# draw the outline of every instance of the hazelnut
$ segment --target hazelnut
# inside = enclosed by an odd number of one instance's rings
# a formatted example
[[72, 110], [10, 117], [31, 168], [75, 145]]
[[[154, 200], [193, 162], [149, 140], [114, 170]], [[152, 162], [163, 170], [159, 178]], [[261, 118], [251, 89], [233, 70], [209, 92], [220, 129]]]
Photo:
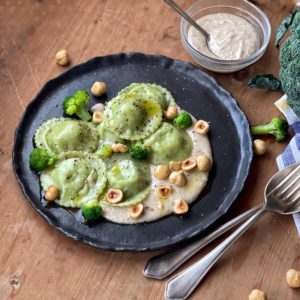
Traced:
[[178, 115], [178, 111], [176, 106], [169, 106], [165, 112], [164, 110], [164, 115], [166, 119], [171, 120], [172, 120]]
[[182, 186], [186, 185], [187, 181], [186, 182], [186, 178], [183, 171], [175, 171], [170, 174], [169, 180], [171, 184], [175, 184], [177, 186]]
[[93, 113], [93, 115], [92, 119], [94, 123], [101, 123], [103, 120], [103, 113], [98, 111], [97, 111]]
[[286, 280], [289, 287], [294, 288], [300, 288], [300, 272], [294, 269], [289, 269], [286, 275]]
[[181, 170], [181, 161], [175, 162], [176, 161], [171, 161], [170, 160], [169, 165], [170, 170], [175, 171]]
[[209, 171], [211, 169], [212, 165], [212, 161], [208, 157], [204, 155], [200, 155], [199, 157], [198, 155], [197, 161], [197, 165], [199, 170], [202, 171]]
[[168, 178], [170, 174], [171, 171], [170, 170], [168, 165], [164, 165], [162, 164], [155, 167], [154, 172], [154, 176], [159, 179], [163, 180]]
[[256, 289], [254, 289], [254, 291], [253, 289], [249, 295], [249, 300], [267, 300], [267, 296], [266, 295], [263, 291]]
[[45, 194], [44, 198], [48, 201], [52, 201], [56, 200], [59, 196], [59, 189], [55, 186], [50, 186]]
[[102, 103], [98, 103], [94, 105], [90, 108], [90, 110], [92, 113], [97, 112], [102, 112], [103, 114], [104, 110], [104, 104]]
[[197, 164], [196, 160], [192, 159], [188, 159], [183, 161], [181, 166], [182, 170], [187, 171], [189, 171], [193, 169], [197, 166]]
[[189, 209], [188, 203], [183, 199], [178, 199], [175, 203], [173, 209], [175, 214], [182, 214], [186, 213]]
[[207, 134], [207, 133], [209, 129], [209, 125], [206, 121], [202, 120], [198, 120], [200, 121], [197, 121], [194, 127], [195, 132], [199, 133], [200, 134]]
[[91, 91], [94, 96], [100, 96], [104, 94], [105, 92], [106, 94], [107, 87], [105, 82], [97, 82], [99, 81], [95, 82], [94, 83], [91, 88]]
[[123, 192], [121, 190], [117, 189], [114, 189], [112, 188], [108, 190], [106, 198], [109, 203], [115, 204], [121, 202], [123, 198]]
[[173, 191], [171, 186], [160, 185], [160, 186], [155, 189], [155, 190], [157, 197], [164, 199], [169, 198], [171, 196], [172, 192]]
[[57, 52], [55, 56], [56, 62], [59, 65], [64, 66], [68, 65], [70, 61], [68, 52], [65, 50], [61, 50]]
[[113, 144], [111, 147], [113, 152], [116, 153], [124, 153], [128, 151], [128, 147], [125, 145], [120, 143], [115, 143], [117, 144]]
[[263, 140], [259, 139], [255, 139], [253, 142], [253, 145], [254, 153], [258, 155], [262, 155], [266, 153], [267, 152], [267, 148], [266, 144]]
[[128, 208], [128, 212], [130, 217], [134, 219], [138, 219], [141, 215], [143, 211], [144, 207], [142, 203], [139, 203], [135, 205]]

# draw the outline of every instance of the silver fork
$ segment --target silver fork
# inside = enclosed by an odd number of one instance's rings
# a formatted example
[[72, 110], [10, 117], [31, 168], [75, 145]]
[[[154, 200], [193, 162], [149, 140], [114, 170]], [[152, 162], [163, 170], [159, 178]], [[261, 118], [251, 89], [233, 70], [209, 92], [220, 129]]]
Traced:
[[300, 211], [300, 163], [297, 163], [276, 173], [270, 180], [266, 186], [264, 195], [265, 199], [262, 208], [259, 210], [233, 233], [214, 249], [200, 260], [172, 278], [167, 282], [165, 290], [165, 299], [187, 299], [211, 268], [216, 262], [237, 239], [255, 222], [263, 215], [267, 212], [276, 212], [282, 214], [292, 214]]

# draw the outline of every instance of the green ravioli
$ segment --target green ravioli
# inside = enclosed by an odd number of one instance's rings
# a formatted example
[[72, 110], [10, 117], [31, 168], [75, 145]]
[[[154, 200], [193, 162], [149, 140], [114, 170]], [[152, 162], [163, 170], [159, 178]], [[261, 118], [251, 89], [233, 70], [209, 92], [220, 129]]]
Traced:
[[59, 199], [56, 201], [59, 205], [67, 207], [80, 207], [85, 203], [92, 200], [95, 201], [99, 200], [99, 195], [104, 191], [107, 181], [105, 165], [102, 160], [96, 157], [95, 155], [84, 152], [73, 151], [61, 154], [54, 166], [41, 172], [40, 180], [44, 192], [46, 192], [51, 185], [55, 186], [59, 189], [60, 193]]
[[150, 168], [148, 164], [141, 162], [130, 160], [127, 155], [121, 155], [121, 159], [116, 156], [112, 157], [107, 164], [107, 173], [108, 183], [109, 187], [122, 190], [124, 197], [123, 201], [119, 203], [115, 204], [111, 204], [105, 201], [106, 204], [122, 207], [136, 204], [142, 201], [149, 195], [150, 191], [150, 185], [151, 181]]
[[165, 88], [161, 86], [156, 84], [144, 83], [134, 83], [130, 85], [121, 90], [118, 94], [119, 95], [129, 94], [133, 95], [138, 98], [149, 99], [153, 100], [159, 103], [162, 109], [162, 110], [166, 110], [169, 105], [176, 105], [175, 101], [173, 97], [169, 91]]
[[123, 94], [112, 99], [107, 105], [104, 112], [104, 126], [111, 131], [117, 136], [123, 139], [130, 140], [140, 140], [145, 138], [153, 133], [158, 128], [162, 121], [162, 111], [160, 105], [155, 100], [143, 98], [139, 98], [134, 95]]
[[161, 164], [165, 164], [171, 161], [181, 161], [186, 159], [190, 157], [192, 150], [193, 146], [192, 141], [190, 137], [186, 131], [178, 129], [172, 125], [168, 123], [163, 122], [160, 128], [148, 138], [144, 140], [144, 145], [150, 148], [150, 155], [149, 159], [152, 164], [156, 165]]
[[38, 129], [35, 134], [34, 140], [36, 147], [42, 148], [48, 151], [59, 153], [76, 150], [76, 151], [93, 152], [98, 148], [99, 136], [96, 127], [91, 123], [86, 122], [69, 118], [53, 118], [42, 124]]

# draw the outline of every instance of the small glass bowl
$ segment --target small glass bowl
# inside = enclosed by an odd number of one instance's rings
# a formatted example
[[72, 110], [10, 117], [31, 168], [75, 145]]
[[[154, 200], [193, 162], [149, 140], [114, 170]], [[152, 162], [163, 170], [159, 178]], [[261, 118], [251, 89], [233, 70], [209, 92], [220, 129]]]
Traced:
[[180, 26], [180, 32], [182, 44], [191, 57], [201, 66], [209, 70], [221, 73], [228, 73], [240, 70], [257, 61], [265, 52], [271, 36], [271, 27], [267, 16], [258, 8], [246, 0], [209, 0], [211, 1], [203, 0], [198, 0], [191, 6], [186, 11], [194, 20], [198, 20], [199, 18], [209, 14], [218, 13], [230, 13], [242, 17], [252, 24], [256, 28], [260, 38], [260, 47], [253, 55], [237, 60], [222, 60], [209, 57], [201, 53], [192, 47], [187, 38], [189, 30], [191, 26], [186, 20], [182, 18]]

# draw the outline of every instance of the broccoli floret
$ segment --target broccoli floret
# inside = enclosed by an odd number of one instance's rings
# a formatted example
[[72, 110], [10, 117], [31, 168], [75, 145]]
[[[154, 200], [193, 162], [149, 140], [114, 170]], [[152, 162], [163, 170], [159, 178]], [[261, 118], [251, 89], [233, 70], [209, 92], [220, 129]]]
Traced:
[[129, 153], [132, 158], [139, 160], [143, 160], [147, 159], [149, 151], [148, 150], [148, 149], [141, 145], [138, 144], [130, 148]]
[[272, 119], [270, 123], [264, 125], [252, 126], [251, 129], [251, 134], [254, 135], [262, 135], [271, 134], [275, 136], [276, 141], [281, 142], [285, 141], [288, 137], [288, 130], [289, 126], [286, 120], [280, 117], [276, 117]]
[[111, 156], [113, 152], [111, 146], [106, 144], [105, 144], [100, 147], [100, 149], [95, 153], [102, 158], [106, 158]]
[[39, 172], [50, 166], [54, 164], [57, 159], [57, 155], [56, 154], [51, 152], [47, 152], [46, 150], [39, 148], [35, 148], [31, 153], [29, 157], [29, 163], [31, 168]]
[[85, 106], [90, 101], [90, 97], [88, 93], [86, 91], [82, 90], [78, 90], [73, 96], [66, 97], [63, 103], [63, 109], [65, 114], [71, 116], [75, 114], [82, 120], [85, 121], [90, 121], [92, 117], [91, 118], [91, 114], [88, 111]]
[[88, 222], [93, 222], [97, 220], [101, 217], [102, 213], [102, 207], [98, 204], [95, 202], [89, 202], [85, 204], [84, 204], [81, 209], [84, 219]]
[[185, 129], [189, 128], [192, 124], [193, 122], [191, 116], [186, 112], [181, 112], [174, 120], [175, 125], [180, 129]]

